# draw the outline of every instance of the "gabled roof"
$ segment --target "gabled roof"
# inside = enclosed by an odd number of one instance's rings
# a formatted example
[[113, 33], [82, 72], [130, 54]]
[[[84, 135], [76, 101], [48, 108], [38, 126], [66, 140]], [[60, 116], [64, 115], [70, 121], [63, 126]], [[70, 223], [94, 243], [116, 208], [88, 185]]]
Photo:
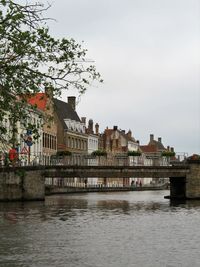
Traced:
[[120, 131], [120, 134], [128, 141], [136, 143], [136, 141], [134, 137], [130, 136], [122, 131]]
[[155, 140], [151, 140], [153, 141], [150, 141], [148, 145], [152, 145], [156, 146], [158, 150], [166, 150], [166, 149], [162, 143]]
[[38, 93], [33, 96], [27, 97], [27, 103], [33, 106], [37, 106], [35, 107], [43, 111], [45, 110], [47, 103], [47, 95], [44, 93]]
[[140, 149], [143, 151], [141, 152], [148, 153], [157, 153], [158, 151], [157, 147], [154, 145], [142, 145], [144, 146], [140, 146]]
[[[64, 121], [64, 119], [69, 119], [74, 120], [78, 122], [81, 122], [79, 117], [76, 112], [71, 106], [70, 104], [57, 99], [53, 98], [55, 112], [56, 112], [58, 117], [62, 124], [64, 129], [67, 129], [67, 127]], [[33, 96], [27, 97], [27, 101], [30, 105], [35, 106], [39, 109], [43, 111], [45, 111], [47, 104], [48, 97], [46, 93], [38, 93]]]
[[123, 131], [118, 129], [117, 130], [106, 128], [104, 132], [107, 136], [109, 136], [113, 134], [111, 133], [117, 132], [126, 139], [126, 141], [136, 142], [137, 141], [133, 138], [135, 137], [131, 137]]
[[75, 110], [71, 107], [71, 105], [67, 103], [60, 100], [54, 98], [53, 100], [55, 107], [55, 112], [56, 112], [58, 117], [62, 124], [64, 129], [67, 129], [67, 126], [64, 121], [65, 119], [69, 119], [74, 120], [78, 122], [82, 122], [81, 121], [78, 115]]

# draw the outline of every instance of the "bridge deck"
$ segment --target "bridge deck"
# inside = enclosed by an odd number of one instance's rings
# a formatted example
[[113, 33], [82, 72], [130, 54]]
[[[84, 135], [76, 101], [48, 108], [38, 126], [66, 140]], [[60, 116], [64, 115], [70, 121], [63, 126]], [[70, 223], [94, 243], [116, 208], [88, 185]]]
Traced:
[[48, 166], [40, 165], [38, 166], [12, 167], [0, 168], [0, 172], [15, 172], [18, 170], [23, 170], [26, 172], [33, 171], [37, 171], [42, 172], [43, 177], [62, 177], [66, 178], [75, 177], [82, 177], [80, 178], [89, 177], [101, 177], [116, 178], [141, 177], [139, 178], [148, 177], [156, 178], [179, 177], [185, 177], [190, 171], [189, 165], [165, 166], [89, 166], [67, 165], [50, 165]]
[[141, 177], [139, 178], [146, 177], [160, 178], [171, 177], [185, 177], [190, 170], [189, 166], [184, 165], [182, 166], [177, 166], [52, 166], [46, 167], [43, 173], [45, 177], [83, 177], [101, 177], [116, 178]]

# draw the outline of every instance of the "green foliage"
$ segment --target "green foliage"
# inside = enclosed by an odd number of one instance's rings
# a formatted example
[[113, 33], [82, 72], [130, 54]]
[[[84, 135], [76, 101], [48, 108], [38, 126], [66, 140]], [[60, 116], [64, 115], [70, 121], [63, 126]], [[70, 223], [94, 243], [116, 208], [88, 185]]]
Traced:
[[129, 156], [141, 156], [141, 152], [139, 151], [128, 151], [127, 154]]
[[25, 178], [26, 174], [26, 171], [22, 169], [17, 169], [19, 170], [16, 170], [15, 174], [21, 178]]
[[57, 151], [56, 157], [57, 156], [70, 156], [73, 154], [69, 151]]
[[200, 155], [198, 154], [194, 154], [190, 156], [186, 159], [191, 160], [200, 160]]
[[[20, 5], [20, 1], [10, 0], [0, 0], [0, 71], [1, 75], [0, 80], [0, 123], [7, 113], [11, 119], [15, 116], [15, 121], [26, 120], [29, 111], [27, 108], [27, 97], [39, 92], [47, 88], [51, 90], [52, 95], [60, 95], [62, 89], [68, 89], [73, 88], [77, 89], [80, 94], [84, 93], [93, 80], [97, 80], [101, 82], [100, 75], [96, 70], [94, 66], [89, 64], [85, 58], [87, 50], [85, 49], [73, 39], [56, 39], [49, 34], [49, 30], [47, 24], [48, 19], [44, 18], [45, 11], [51, 6], [45, 7], [42, 3], [36, 2], [30, 2], [22, 1], [25, 3]], [[6, 132], [6, 128], [0, 124], [0, 136]]]
[[161, 156], [166, 157], [174, 157], [175, 156], [175, 152], [167, 151], [163, 151], [161, 155]]
[[95, 150], [97, 151], [93, 151], [91, 154], [92, 156], [96, 157], [99, 156], [97, 157], [101, 156], [105, 156], [106, 157], [107, 156], [107, 152], [103, 150]]

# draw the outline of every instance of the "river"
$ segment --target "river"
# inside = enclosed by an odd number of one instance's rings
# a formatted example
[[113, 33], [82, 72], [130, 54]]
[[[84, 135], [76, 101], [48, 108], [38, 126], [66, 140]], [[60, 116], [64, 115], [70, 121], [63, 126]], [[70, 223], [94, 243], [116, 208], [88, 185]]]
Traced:
[[164, 199], [164, 195], [168, 195], [169, 191], [145, 191], [141, 192], [92, 193], [84, 194], [58, 195], [46, 197], [45, 202], [7, 203], [0, 203], [0, 267], [112, 267], [164, 267], [200, 267], [200, 260], [199, 246], [200, 242], [200, 201], [190, 201], [179, 203], [172, 203], [169, 199]]

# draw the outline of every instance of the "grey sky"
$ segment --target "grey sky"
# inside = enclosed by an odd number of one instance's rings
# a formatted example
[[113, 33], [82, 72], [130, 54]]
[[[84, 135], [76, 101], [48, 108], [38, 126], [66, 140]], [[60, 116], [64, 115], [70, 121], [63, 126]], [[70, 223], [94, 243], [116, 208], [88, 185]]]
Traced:
[[57, 0], [52, 3], [52, 7], [48, 12], [49, 16], [54, 18], [58, 21], [49, 23], [51, 32], [58, 37], [71, 37], [79, 42], [84, 41], [84, 47], [88, 49], [87, 58], [93, 59], [98, 70], [105, 82], [101, 85], [93, 85], [82, 97], [77, 109], [79, 116], [84, 116], [99, 123], [102, 131], [107, 125], [110, 129], [113, 125], [118, 125], [122, 129], [127, 130], [131, 129], [135, 138], [140, 140], [141, 144], [146, 144], [149, 139], [149, 134], [154, 133], [155, 137], [161, 136], [165, 145], [174, 146], [176, 151], [180, 152], [199, 153], [200, 149], [200, 27], [200, 0], [100, 0]]

